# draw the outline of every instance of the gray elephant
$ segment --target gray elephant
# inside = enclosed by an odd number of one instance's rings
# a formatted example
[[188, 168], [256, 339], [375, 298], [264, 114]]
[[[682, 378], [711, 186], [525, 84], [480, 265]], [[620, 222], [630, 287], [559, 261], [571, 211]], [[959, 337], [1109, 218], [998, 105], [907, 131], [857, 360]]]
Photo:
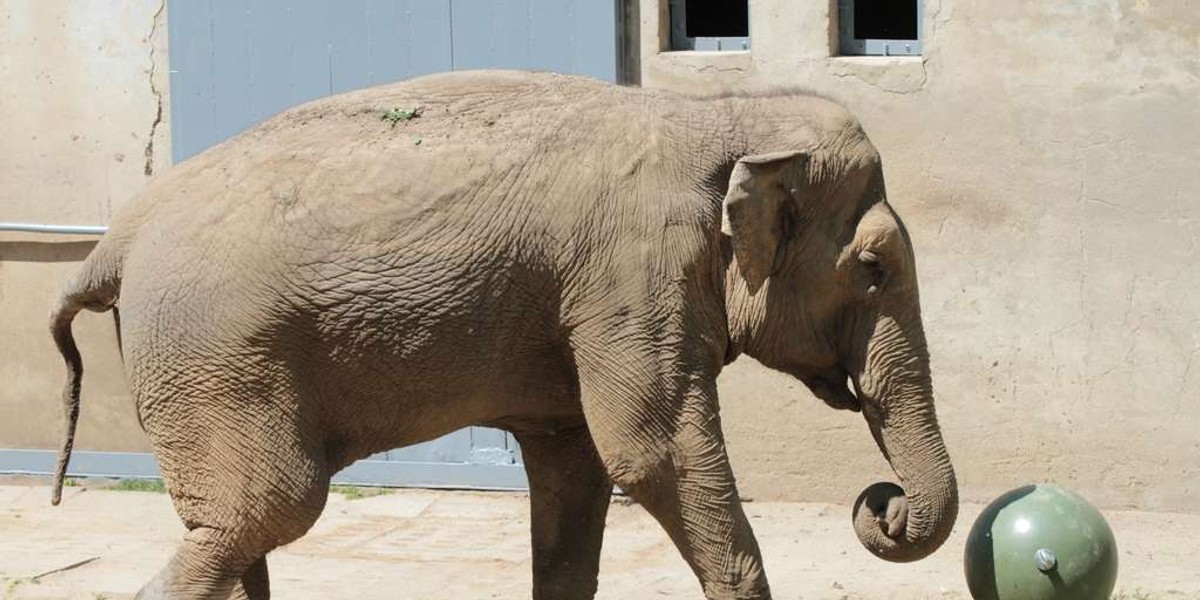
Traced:
[[467, 425], [487, 425], [511, 431], [521, 444], [531, 487], [534, 599], [590, 599], [595, 593], [602, 532], [613, 483], [659, 520], [711, 599], [771, 597], [755, 537], [741, 508], [720, 428], [716, 380], [724, 365], [743, 354], [798, 378], [831, 407], [860, 411], [903, 486], [876, 483], [860, 496], [853, 524], [865, 547], [888, 561], [926, 557], [946, 539], [958, 513], [955, 477], [935, 415], [911, 243], [886, 198], [880, 157], [855, 119], [834, 103], [808, 95], [773, 94], [695, 98], [550, 74], [471, 72], [433, 76], [326, 98], [288, 111], [172, 169], [123, 210], [53, 310], [52, 332], [70, 370], [64, 398], [68, 429], [53, 492], [57, 503], [77, 421], [82, 364], [70, 330], [78, 311], [116, 309], [129, 384], [176, 509], [188, 530], [176, 554], [138, 598], [268, 598], [266, 553], [303, 535], [323, 511], [331, 474], [372, 453], [429, 440]]

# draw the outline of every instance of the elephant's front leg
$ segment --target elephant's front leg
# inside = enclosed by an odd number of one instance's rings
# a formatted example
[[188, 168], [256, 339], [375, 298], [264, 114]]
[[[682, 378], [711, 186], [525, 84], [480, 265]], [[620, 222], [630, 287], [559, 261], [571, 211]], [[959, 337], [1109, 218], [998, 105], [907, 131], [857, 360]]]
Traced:
[[599, 459], [587, 428], [581, 423], [575, 427], [549, 435], [528, 433], [515, 435], [521, 447], [530, 486], [534, 600], [592, 600], [597, 590], [597, 577], [605, 519], [613, 488]]
[[692, 364], [662, 365], [661, 356], [641, 355], [634, 349], [606, 343], [604, 353], [577, 352], [581, 397], [592, 436], [610, 478], [657, 518], [697, 576], [708, 600], [756, 599], [766, 600], [771, 597], [757, 542], [742, 509], [720, 429], [714, 371], [708, 375], [691, 372]]

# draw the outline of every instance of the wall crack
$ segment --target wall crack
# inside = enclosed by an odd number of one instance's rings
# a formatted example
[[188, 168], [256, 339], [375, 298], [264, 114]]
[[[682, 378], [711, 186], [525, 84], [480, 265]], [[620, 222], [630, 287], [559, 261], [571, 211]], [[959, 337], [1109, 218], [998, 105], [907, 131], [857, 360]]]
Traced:
[[856, 60], [845, 57], [830, 57], [830, 75], [836, 78], [854, 78], [883, 92], [904, 95], [920, 92], [925, 87], [928, 77], [923, 60], [894, 62], [893, 60], [883, 61], [879, 59], [884, 57], [864, 57], [866, 60]]
[[160, 0], [159, 5], [152, 17], [151, 26], [147, 41], [150, 47], [149, 52], [150, 67], [149, 72], [149, 85], [156, 104], [155, 115], [149, 129], [149, 134], [144, 151], [145, 160], [143, 172], [145, 176], [152, 176], [154, 168], [154, 144], [157, 130], [163, 119], [163, 94], [158, 88], [156, 83], [157, 65], [155, 61], [155, 53], [156, 45], [155, 38], [161, 16], [166, 7], [166, 0]]

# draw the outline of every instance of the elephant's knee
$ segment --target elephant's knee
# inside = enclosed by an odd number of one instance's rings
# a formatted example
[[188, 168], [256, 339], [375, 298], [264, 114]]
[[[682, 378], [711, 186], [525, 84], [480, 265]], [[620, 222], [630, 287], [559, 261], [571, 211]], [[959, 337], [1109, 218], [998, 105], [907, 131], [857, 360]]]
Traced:
[[656, 496], [664, 485], [675, 480], [674, 463], [668, 452], [633, 449], [623, 449], [603, 456], [603, 464], [612, 482], [622, 490], [642, 503], [646, 503], [649, 497]]

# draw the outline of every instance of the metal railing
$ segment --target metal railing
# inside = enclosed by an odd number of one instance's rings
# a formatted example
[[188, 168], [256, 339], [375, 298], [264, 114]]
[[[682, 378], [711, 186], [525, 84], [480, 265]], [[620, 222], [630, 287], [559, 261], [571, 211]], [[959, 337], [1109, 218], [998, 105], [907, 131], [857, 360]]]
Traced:
[[108, 230], [107, 226], [74, 225], [58, 225], [23, 223], [0, 222], [0, 231], [8, 231], [67, 235], [104, 235]]

